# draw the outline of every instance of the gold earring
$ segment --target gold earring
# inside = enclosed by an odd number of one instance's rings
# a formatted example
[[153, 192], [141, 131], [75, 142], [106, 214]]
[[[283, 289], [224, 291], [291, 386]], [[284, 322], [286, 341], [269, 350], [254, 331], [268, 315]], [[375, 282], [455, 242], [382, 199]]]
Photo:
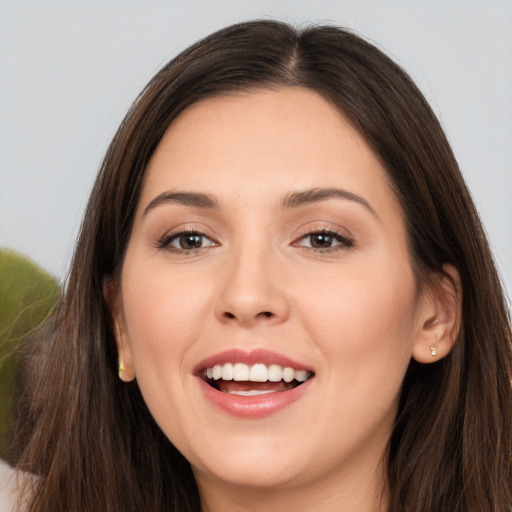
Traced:
[[118, 374], [121, 379], [123, 377], [121, 376], [127, 369], [120, 359], [118, 361]]
[[435, 357], [437, 354], [437, 350], [435, 346], [431, 346], [430, 349], [431, 356]]

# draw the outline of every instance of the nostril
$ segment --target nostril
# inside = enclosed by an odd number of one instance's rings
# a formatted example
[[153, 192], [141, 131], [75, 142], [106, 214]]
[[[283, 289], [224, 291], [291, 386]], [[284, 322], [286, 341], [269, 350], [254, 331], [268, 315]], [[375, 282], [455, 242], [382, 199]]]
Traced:
[[[255, 316], [260, 317], [270, 318], [274, 316], [275, 315], [271, 312], [267, 311], [264, 311]], [[231, 319], [235, 319], [236, 317], [233, 313], [229, 312], [224, 312], [223, 316], [226, 318]]]

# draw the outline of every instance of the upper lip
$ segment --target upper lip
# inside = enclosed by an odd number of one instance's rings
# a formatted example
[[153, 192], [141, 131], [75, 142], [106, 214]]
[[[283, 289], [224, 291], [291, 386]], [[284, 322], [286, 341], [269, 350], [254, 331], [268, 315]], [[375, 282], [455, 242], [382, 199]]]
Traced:
[[258, 348], [260, 349], [246, 350], [234, 348], [210, 356], [203, 360], [194, 367], [194, 374], [199, 374], [204, 370], [211, 367], [228, 363], [243, 363], [248, 365], [261, 364], [269, 365], [276, 364], [285, 367], [290, 367], [296, 370], [304, 370], [312, 372], [312, 368], [309, 366], [294, 360], [289, 357], [279, 353], [266, 349]]

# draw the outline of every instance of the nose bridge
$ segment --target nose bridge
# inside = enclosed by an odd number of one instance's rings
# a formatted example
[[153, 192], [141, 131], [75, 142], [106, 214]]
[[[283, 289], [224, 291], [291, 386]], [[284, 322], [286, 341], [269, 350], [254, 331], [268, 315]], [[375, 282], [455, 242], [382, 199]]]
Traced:
[[284, 288], [280, 284], [277, 253], [268, 240], [257, 240], [253, 237], [247, 237], [232, 246], [226, 262], [227, 266], [222, 274], [222, 279], [217, 307], [217, 315], [224, 321], [238, 322], [245, 325], [263, 322], [267, 323], [284, 321], [288, 314], [288, 303]]

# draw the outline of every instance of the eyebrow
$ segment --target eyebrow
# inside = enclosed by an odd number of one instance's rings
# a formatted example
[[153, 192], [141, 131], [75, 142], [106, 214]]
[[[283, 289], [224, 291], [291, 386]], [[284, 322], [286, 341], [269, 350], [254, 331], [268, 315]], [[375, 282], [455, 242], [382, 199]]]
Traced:
[[336, 198], [352, 201], [361, 205], [367, 209], [372, 215], [379, 219], [377, 212], [372, 207], [363, 197], [343, 189], [335, 188], [315, 188], [288, 194], [282, 201], [282, 207], [287, 208], [295, 208], [331, 199]]
[[171, 203], [205, 209], [217, 209], [219, 208], [217, 200], [213, 197], [203, 193], [187, 192], [178, 192], [166, 191], [154, 198], [146, 207], [143, 213], [144, 216], [153, 209], [163, 204]]
[[[288, 209], [298, 208], [307, 205], [335, 198], [347, 200], [355, 202], [363, 206], [374, 216], [379, 219], [378, 214], [364, 198], [358, 195], [343, 189], [335, 188], [316, 188], [287, 194], [283, 199], [281, 204], [283, 208]], [[164, 204], [171, 203], [204, 209], [210, 209], [215, 210], [219, 209], [219, 204], [215, 197], [203, 193], [191, 192], [177, 192], [167, 191], [160, 194], [152, 200], [146, 207], [143, 213], [144, 216], [153, 209]]]

